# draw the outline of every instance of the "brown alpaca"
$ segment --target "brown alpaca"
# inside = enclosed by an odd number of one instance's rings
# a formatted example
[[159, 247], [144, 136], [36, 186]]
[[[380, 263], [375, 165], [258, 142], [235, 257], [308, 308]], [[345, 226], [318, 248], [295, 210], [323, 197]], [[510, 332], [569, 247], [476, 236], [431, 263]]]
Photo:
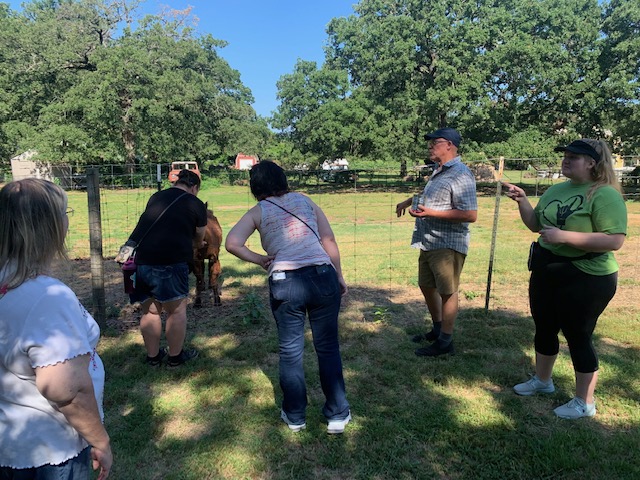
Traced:
[[208, 286], [213, 292], [214, 306], [221, 306], [219, 276], [221, 273], [221, 265], [219, 259], [220, 247], [222, 243], [222, 230], [216, 217], [210, 209], [207, 209], [207, 224], [204, 239], [206, 246], [199, 249], [194, 249], [194, 254], [193, 271], [196, 278], [196, 294], [194, 303], [194, 307], [200, 308], [202, 305], [201, 295], [205, 288], [204, 280], [205, 270], [205, 260], [208, 259], [209, 282]]

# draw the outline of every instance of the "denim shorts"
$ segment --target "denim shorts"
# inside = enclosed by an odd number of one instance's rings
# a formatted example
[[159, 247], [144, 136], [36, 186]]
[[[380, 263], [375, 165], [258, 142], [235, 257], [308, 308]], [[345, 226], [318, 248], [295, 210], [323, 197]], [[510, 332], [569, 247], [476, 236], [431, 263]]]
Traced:
[[83, 450], [75, 457], [64, 462], [58, 465], [44, 465], [39, 467], [20, 469], [15, 469], [8, 467], [0, 467], [0, 480], [56, 480], [69, 479], [88, 480], [91, 478], [90, 459], [90, 446]]
[[129, 295], [131, 303], [142, 302], [150, 298], [152, 298], [162, 303], [180, 299], [187, 297], [189, 293], [189, 270], [187, 262], [168, 265], [138, 265], [137, 268], [135, 282], [135, 292]]

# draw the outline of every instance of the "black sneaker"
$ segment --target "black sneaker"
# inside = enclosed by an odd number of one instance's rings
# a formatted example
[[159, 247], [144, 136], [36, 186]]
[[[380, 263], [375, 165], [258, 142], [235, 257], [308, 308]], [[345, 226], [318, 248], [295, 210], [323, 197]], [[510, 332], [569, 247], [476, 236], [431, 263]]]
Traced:
[[455, 353], [453, 342], [449, 343], [449, 345], [443, 347], [440, 341], [437, 341], [427, 347], [416, 349], [414, 353], [418, 356], [434, 357], [447, 354], [454, 355]]
[[176, 367], [181, 365], [190, 360], [197, 358], [199, 354], [197, 350], [193, 349], [185, 350], [183, 349], [179, 355], [175, 356], [169, 356], [167, 364], [170, 367]]
[[147, 356], [146, 357], [145, 363], [151, 366], [156, 366], [160, 365], [162, 361], [167, 354], [167, 349], [165, 348], [161, 348], [158, 353], [155, 357], [151, 357]]
[[438, 334], [437, 334], [432, 330], [423, 334], [419, 334], [412, 337], [412, 342], [417, 343], [422, 343], [426, 341], [430, 342], [434, 342], [438, 338]]

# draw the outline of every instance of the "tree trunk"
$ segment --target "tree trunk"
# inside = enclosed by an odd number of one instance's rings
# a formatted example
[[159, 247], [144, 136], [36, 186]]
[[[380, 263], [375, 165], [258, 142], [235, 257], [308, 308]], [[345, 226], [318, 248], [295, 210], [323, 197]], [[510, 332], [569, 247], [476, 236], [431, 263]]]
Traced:
[[120, 93], [120, 105], [124, 113], [122, 117], [122, 121], [123, 125], [122, 130], [122, 139], [124, 148], [126, 153], [125, 164], [127, 172], [131, 174], [135, 173], [135, 159], [136, 155], [135, 148], [135, 133], [131, 126], [131, 117], [130, 110], [132, 102], [131, 98], [126, 90]]

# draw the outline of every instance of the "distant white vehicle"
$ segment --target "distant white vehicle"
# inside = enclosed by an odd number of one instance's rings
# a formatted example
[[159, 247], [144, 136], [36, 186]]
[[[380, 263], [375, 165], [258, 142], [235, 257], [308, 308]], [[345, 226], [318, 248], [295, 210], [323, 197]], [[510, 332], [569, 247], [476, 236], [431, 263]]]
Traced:
[[349, 164], [347, 160], [343, 158], [332, 160], [325, 160], [321, 166], [322, 170], [349, 170]]
[[190, 170], [197, 174], [201, 179], [201, 174], [197, 162], [193, 161], [177, 161], [171, 163], [171, 169], [168, 175], [169, 183], [174, 184], [178, 179], [178, 175], [180, 171], [185, 169]]

